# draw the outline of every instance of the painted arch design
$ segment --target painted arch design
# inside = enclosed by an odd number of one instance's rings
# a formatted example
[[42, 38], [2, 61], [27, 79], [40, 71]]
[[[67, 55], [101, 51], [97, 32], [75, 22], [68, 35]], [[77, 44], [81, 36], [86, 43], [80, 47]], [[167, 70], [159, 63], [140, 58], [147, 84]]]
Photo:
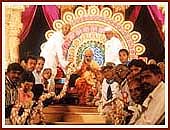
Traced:
[[64, 55], [67, 61], [68, 61], [72, 64], [69, 65], [70, 68], [68, 73], [70, 73], [75, 70], [76, 70], [76, 66], [78, 66], [82, 59], [83, 53], [87, 48], [92, 48], [95, 53], [95, 60], [101, 65], [103, 65], [104, 61], [104, 48], [106, 40], [104, 33], [104, 29], [106, 26], [111, 27], [114, 32], [115, 36], [116, 37], [117, 37], [121, 40], [123, 47], [127, 49], [129, 51], [130, 55], [130, 59], [139, 58], [137, 57], [145, 52], [145, 47], [144, 45], [140, 43], [141, 35], [138, 31], [133, 31], [134, 26], [132, 22], [130, 21], [125, 21], [124, 17], [122, 13], [113, 13], [111, 9], [107, 7], [104, 8], [100, 10], [97, 6], [89, 6], [87, 10], [83, 7], [78, 7], [75, 11], [74, 13], [70, 12], [65, 12], [62, 19], [54, 21], [53, 26], [53, 30], [48, 30], [45, 35], [47, 40], [48, 40], [51, 35], [56, 31], [62, 30], [61, 29], [63, 24], [69, 23], [71, 26], [71, 30], [67, 36], [65, 41], [63, 44], [63, 49]]

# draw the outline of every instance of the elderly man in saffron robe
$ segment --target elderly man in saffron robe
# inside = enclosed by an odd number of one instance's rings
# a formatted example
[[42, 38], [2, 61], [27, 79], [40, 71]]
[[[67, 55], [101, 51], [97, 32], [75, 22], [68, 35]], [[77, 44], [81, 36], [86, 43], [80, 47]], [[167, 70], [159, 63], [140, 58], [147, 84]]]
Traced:
[[93, 98], [97, 93], [97, 89], [95, 85], [97, 81], [96, 82], [95, 72], [100, 69], [99, 68], [98, 62], [97, 64], [93, 59], [93, 55], [94, 57], [93, 51], [91, 49], [87, 49], [84, 54], [84, 59], [80, 66], [81, 66], [80, 69], [77, 70], [77, 74], [81, 75], [80, 76], [76, 81], [75, 85], [78, 91], [79, 99], [79, 104], [83, 105], [87, 105]]

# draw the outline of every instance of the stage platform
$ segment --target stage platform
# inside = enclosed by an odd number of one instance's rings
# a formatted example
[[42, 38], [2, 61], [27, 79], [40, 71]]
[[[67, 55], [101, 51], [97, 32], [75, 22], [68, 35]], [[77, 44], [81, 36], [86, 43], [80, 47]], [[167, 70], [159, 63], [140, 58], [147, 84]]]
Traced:
[[105, 124], [105, 120], [104, 119], [97, 111], [97, 107], [80, 106], [76, 105], [49, 105], [48, 107], [44, 108], [43, 112], [44, 112], [46, 118], [45, 122], [50, 125], [51, 123], [51, 125], [68, 124], [68, 125], [73, 124], [88, 124]]

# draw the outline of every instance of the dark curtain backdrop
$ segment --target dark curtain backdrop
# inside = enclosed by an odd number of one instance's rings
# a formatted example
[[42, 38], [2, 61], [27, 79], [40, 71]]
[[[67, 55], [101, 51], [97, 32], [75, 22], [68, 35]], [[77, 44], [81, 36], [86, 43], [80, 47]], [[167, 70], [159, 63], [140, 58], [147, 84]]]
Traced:
[[[157, 62], [162, 61], [164, 61], [165, 53], [164, 42], [161, 37], [156, 25], [155, 22], [151, 16], [147, 6], [142, 6], [139, 13], [138, 17], [135, 19], [134, 30], [140, 32], [142, 37], [140, 42], [145, 45], [146, 49], [145, 53], [142, 55], [140, 56], [148, 57], [150, 59], [154, 58]], [[127, 10], [126, 15], [126, 20], [130, 20], [132, 18], [131, 15], [136, 7], [134, 6], [132, 6]]]
[[23, 41], [20, 46], [20, 58], [21, 60], [26, 58], [28, 55], [32, 55], [37, 56], [40, 54], [40, 45], [44, 42], [46, 41], [45, 36], [45, 32], [49, 30], [50, 29], [47, 22], [46, 21], [45, 17], [44, 16], [43, 11], [41, 6], [37, 6], [37, 8], [34, 19], [33, 20], [32, 25], [30, 29], [30, 31], [27, 36]]

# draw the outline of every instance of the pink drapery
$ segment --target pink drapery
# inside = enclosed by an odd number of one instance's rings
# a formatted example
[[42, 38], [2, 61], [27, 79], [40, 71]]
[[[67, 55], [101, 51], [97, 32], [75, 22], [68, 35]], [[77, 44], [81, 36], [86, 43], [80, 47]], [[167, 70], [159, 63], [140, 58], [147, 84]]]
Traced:
[[141, 8], [141, 6], [135, 6], [131, 14], [130, 15], [128, 20], [134, 23], [134, 25], [136, 21], [140, 12]]
[[164, 16], [157, 6], [155, 5], [151, 5], [147, 6], [149, 12], [156, 26], [161, 37], [162, 41], [164, 41], [164, 35], [162, 31], [162, 27], [164, 24], [164, 20], [165, 20]]
[[48, 24], [48, 25], [50, 28], [51, 30], [53, 28], [53, 24], [54, 20], [61, 18], [60, 17], [60, 13], [59, 8], [55, 5], [43, 5], [42, 7], [44, 15]]
[[19, 36], [20, 40], [20, 42], [23, 42], [26, 37], [30, 31], [31, 26], [37, 9], [37, 6], [30, 6], [26, 8], [24, 12], [22, 12], [21, 21], [23, 25], [21, 32]]
[[[19, 36], [20, 40], [20, 42], [23, 42], [27, 36], [29, 34], [32, 23], [34, 19], [35, 13], [36, 15], [37, 5], [33, 5], [35, 6], [30, 6], [26, 8], [24, 12], [22, 12], [21, 21], [23, 25], [21, 32]], [[51, 28], [49, 29], [52, 29], [54, 20], [59, 19], [60, 17], [60, 13], [59, 8], [55, 5], [42, 5], [43, 12], [49, 27]]]

